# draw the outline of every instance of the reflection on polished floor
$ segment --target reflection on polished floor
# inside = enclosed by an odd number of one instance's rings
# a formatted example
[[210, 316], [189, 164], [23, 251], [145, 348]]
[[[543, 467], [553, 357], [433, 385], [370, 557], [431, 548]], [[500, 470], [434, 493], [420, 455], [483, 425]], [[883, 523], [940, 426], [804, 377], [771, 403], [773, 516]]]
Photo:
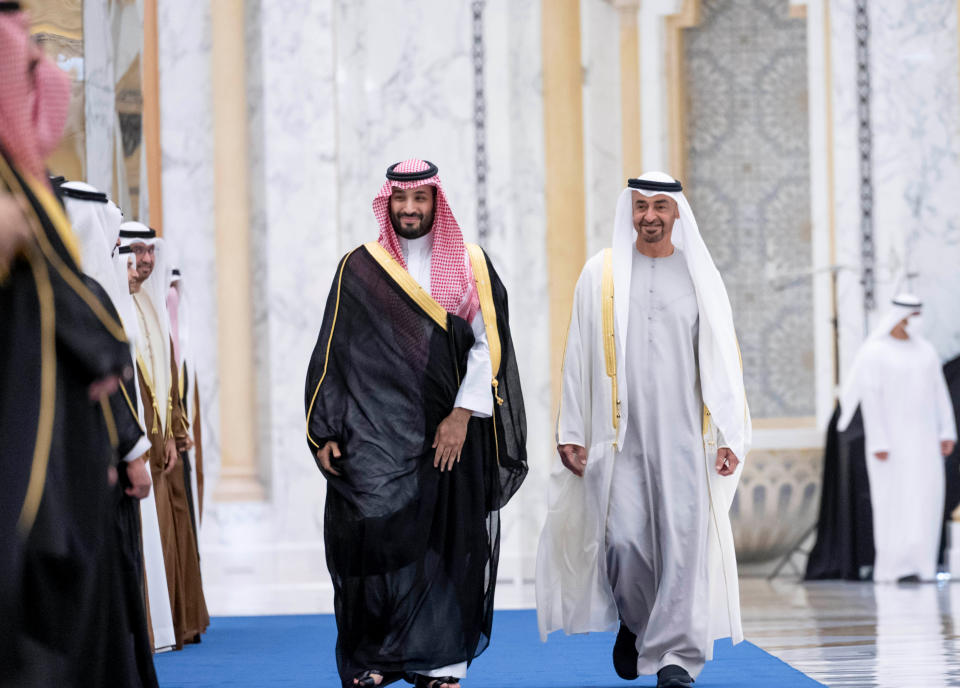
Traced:
[[783, 580], [769, 582], [764, 579], [740, 578], [744, 629], [747, 639], [813, 678], [830, 686], [848, 686], [860, 688], [933, 688], [960, 685], [960, 582], [905, 585], [875, 585], [871, 583], [833, 582], [800, 583]]

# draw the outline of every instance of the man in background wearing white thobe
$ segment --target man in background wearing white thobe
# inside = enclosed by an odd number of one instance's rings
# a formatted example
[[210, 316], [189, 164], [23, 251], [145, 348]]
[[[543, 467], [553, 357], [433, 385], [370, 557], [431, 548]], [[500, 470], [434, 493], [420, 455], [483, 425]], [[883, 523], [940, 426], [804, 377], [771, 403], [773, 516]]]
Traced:
[[865, 432], [865, 451], [871, 496], [875, 550], [873, 578], [877, 582], [913, 582], [935, 580], [945, 500], [945, 472], [943, 458], [952, 453], [957, 437], [954, 411], [939, 358], [933, 346], [923, 336], [920, 322], [921, 302], [913, 295], [901, 294], [894, 299], [891, 308], [857, 354], [848, 383], [842, 396], [839, 431], [848, 427], [859, 405]]

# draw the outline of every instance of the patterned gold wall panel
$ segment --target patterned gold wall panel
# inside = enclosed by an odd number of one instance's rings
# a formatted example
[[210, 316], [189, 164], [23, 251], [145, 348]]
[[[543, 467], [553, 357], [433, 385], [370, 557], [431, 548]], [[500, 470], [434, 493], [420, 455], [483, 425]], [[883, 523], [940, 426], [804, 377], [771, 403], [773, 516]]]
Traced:
[[814, 353], [812, 278], [801, 276], [811, 268], [811, 234], [805, 21], [789, 17], [784, 0], [703, 0], [700, 23], [683, 34], [687, 96], [687, 179], [683, 180], [703, 234], [729, 291], [741, 346], [749, 401], [755, 417], [812, 416], [815, 412]]

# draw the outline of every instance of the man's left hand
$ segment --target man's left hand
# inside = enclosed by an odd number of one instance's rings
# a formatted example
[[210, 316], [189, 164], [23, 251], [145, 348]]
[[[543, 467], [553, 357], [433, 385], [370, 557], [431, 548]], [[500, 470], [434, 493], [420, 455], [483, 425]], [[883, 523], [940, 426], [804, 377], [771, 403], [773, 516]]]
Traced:
[[722, 476], [729, 476], [733, 474], [739, 464], [739, 460], [733, 452], [728, 448], [719, 448], [717, 452], [716, 467], [718, 474]]
[[943, 456], [946, 457], [953, 453], [955, 446], [955, 442], [951, 440], [942, 440], [941, 443], [941, 451]]
[[437, 429], [432, 447], [435, 448], [434, 468], [440, 467], [441, 472], [452, 470], [454, 463], [459, 462], [462, 449], [465, 439], [469, 420], [473, 413], [468, 409], [457, 407], [441, 422]]
[[194, 446], [193, 442], [189, 435], [176, 438], [176, 444], [178, 452], [184, 452], [192, 450]]
[[166, 440], [164, 450], [165, 456], [165, 460], [163, 472], [165, 474], [171, 473], [178, 463], [178, 453], [175, 439], [171, 437]]
[[90, 401], [98, 401], [107, 396], [110, 396], [118, 390], [120, 385], [120, 376], [111, 374], [97, 380], [90, 384], [88, 388], [88, 394]]

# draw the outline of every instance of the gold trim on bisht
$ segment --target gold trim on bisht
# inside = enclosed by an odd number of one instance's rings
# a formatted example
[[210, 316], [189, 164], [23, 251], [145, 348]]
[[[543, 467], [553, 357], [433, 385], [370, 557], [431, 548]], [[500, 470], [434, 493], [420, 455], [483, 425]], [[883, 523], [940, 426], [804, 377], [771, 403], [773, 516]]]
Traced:
[[44, 492], [55, 418], [56, 396], [56, 371], [57, 365], [55, 331], [55, 308], [53, 291], [46, 265], [42, 257], [34, 250], [29, 250], [28, 259], [37, 289], [40, 316], [41, 390], [36, 439], [28, 486], [18, 520], [17, 527], [21, 536], [26, 538], [33, 526]]
[[447, 331], [447, 311], [431, 297], [429, 293], [420, 286], [407, 270], [394, 259], [385, 248], [377, 242], [368, 242], [363, 246], [388, 274], [421, 309], [443, 329]]
[[330, 349], [339, 311], [341, 288], [343, 271], [349, 258], [353, 251], [351, 251], [343, 260], [338, 273], [337, 284], [337, 292], [333, 319], [325, 353], [323, 371], [320, 379], [316, 387], [306, 416], [307, 422], [307, 437], [309, 442], [318, 448], [321, 446], [311, 437], [309, 428], [312, 411], [317, 395], [326, 375]]
[[602, 295], [602, 305], [603, 341], [606, 372], [611, 381], [612, 407], [612, 423], [615, 431], [619, 430], [620, 410], [620, 403], [617, 385], [617, 367], [614, 322], [614, 282], [612, 258], [612, 248], [605, 248], [603, 254], [603, 268], [601, 285]]
[[480, 306], [488, 342], [492, 374], [492, 385], [495, 399], [500, 406], [504, 403], [498, 393], [498, 379], [502, 357], [501, 342], [497, 323], [496, 310], [492, 294], [492, 286], [484, 253], [481, 247], [475, 244], [466, 244], [477, 289]]

